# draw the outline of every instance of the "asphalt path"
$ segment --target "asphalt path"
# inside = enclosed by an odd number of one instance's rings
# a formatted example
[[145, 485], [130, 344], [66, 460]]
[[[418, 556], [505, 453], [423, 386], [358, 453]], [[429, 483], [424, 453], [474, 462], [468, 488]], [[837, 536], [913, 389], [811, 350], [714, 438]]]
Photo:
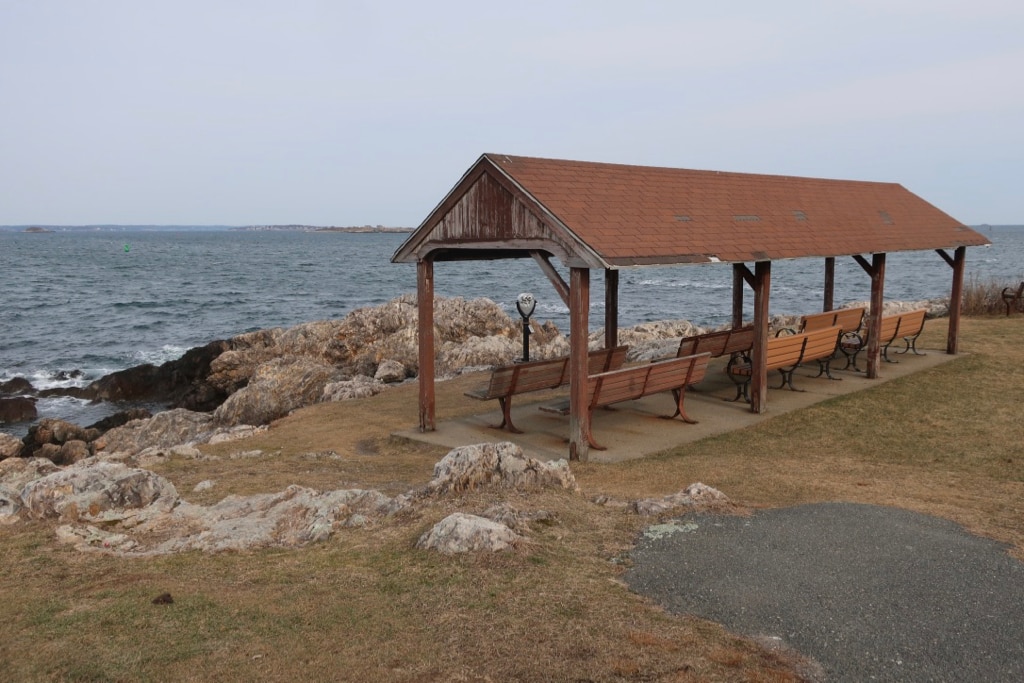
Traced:
[[662, 603], [670, 612], [695, 615], [722, 624], [733, 632], [781, 643], [818, 662], [827, 681], [945, 681], [1024, 682], [1024, 565], [1007, 554], [1007, 545], [973, 535], [949, 521], [896, 508], [850, 503], [825, 503], [756, 512], [750, 518], [695, 512], [654, 528], [642, 538], [632, 554], [633, 566], [625, 577], [631, 589]]

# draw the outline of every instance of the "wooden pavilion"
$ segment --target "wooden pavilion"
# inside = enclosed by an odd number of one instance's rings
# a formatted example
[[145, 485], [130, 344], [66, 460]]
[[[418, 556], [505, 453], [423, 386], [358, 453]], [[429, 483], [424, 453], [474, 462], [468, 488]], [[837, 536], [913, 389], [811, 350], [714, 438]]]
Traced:
[[[394, 254], [391, 262], [416, 262], [419, 318], [419, 430], [435, 430], [433, 315], [434, 261], [533, 258], [570, 310], [570, 459], [588, 459], [589, 417], [585, 406], [591, 269], [604, 269], [606, 348], [617, 346], [619, 269], [631, 267], [721, 263], [733, 268], [732, 325], [741, 326], [745, 284], [753, 290], [755, 341], [752, 352], [751, 411], [762, 413], [766, 408], [768, 382], [765, 364], [772, 260], [815, 257], [824, 259], [824, 311], [833, 309], [835, 258], [852, 257], [871, 279], [869, 325], [878, 326], [882, 311], [886, 257], [888, 252], [934, 250], [953, 268], [947, 353], [957, 353], [966, 247], [989, 245], [989, 240], [898, 184], [663, 168], [483, 154]], [[881, 353], [876, 339], [867, 346], [867, 376], [877, 377]], [[551, 262], [554, 257], [570, 270], [568, 284]]]

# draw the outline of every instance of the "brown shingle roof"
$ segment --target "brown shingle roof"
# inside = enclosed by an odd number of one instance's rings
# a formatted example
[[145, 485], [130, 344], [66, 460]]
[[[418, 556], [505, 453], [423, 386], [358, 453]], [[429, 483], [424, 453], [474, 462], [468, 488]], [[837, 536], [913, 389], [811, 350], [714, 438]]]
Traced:
[[436, 248], [472, 248], [475, 243], [512, 249], [535, 248], [547, 239], [558, 246], [549, 250], [574, 265], [597, 267], [706, 262], [742, 262], [988, 245], [987, 239], [898, 184], [676, 169], [485, 154], [395, 255], [395, 261], [413, 260], [413, 254]]

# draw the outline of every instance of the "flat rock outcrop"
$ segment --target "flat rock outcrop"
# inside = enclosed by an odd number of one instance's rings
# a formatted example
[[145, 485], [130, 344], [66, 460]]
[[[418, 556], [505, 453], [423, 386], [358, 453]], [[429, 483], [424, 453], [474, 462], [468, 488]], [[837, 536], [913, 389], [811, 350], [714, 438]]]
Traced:
[[[153, 555], [193, 550], [216, 552], [265, 547], [296, 547], [325, 540], [341, 529], [378, 524], [398, 513], [431, 503], [435, 497], [486, 485], [526, 491], [547, 487], [576, 492], [576, 484], [564, 461], [550, 465], [527, 458], [511, 443], [455, 448], [435, 468], [435, 478], [427, 488], [392, 497], [375, 490], [349, 489], [322, 491], [293, 485], [280, 492], [241, 496], [229, 496], [212, 506], [197, 505], [181, 499], [171, 481], [147, 469], [95, 456], [62, 468], [43, 458], [16, 458], [0, 461], [0, 523], [11, 524], [21, 519], [60, 520], [56, 538], [82, 549], [132, 556]], [[544, 511], [521, 511], [503, 502], [492, 506], [481, 516], [462, 513], [447, 518], [420, 539], [420, 547], [449, 552], [510, 549], [526, 540], [532, 524], [555, 524], [554, 516]], [[184, 446], [170, 450], [190, 458]]]

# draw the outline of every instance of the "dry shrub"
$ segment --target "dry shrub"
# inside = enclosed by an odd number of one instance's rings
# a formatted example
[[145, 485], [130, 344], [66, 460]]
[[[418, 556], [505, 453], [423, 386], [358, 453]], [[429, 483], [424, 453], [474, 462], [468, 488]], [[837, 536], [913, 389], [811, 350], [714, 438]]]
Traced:
[[975, 316], [1002, 314], [1006, 314], [1006, 307], [1002, 298], [1002, 292], [1007, 288], [1015, 291], [1021, 281], [1009, 282], [1001, 281], [991, 278], [983, 280], [972, 275], [964, 285], [962, 300], [962, 315]]

